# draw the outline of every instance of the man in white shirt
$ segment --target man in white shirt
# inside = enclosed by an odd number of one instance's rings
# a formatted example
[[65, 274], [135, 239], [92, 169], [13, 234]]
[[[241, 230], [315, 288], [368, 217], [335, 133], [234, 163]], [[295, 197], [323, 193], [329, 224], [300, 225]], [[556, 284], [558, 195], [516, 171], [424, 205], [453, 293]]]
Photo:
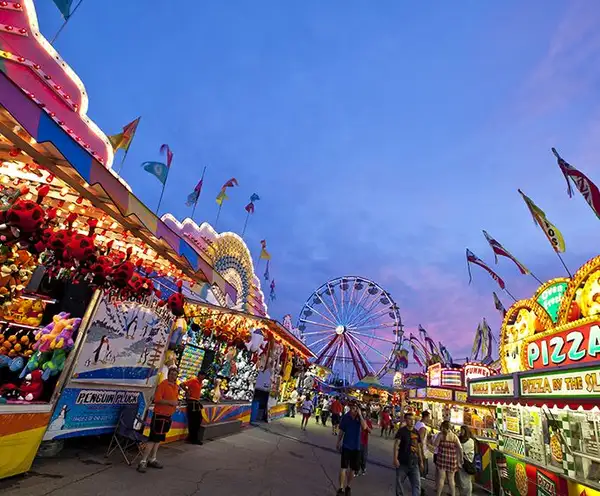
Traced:
[[299, 396], [297, 390], [294, 389], [290, 395], [288, 402], [289, 406], [289, 411], [291, 418], [295, 418], [296, 411], [296, 407], [298, 402], [298, 398]]
[[423, 478], [427, 478], [428, 472], [428, 454], [429, 456], [428, 447], [428, 437], [430, 428], [431, 420], [431, 416], [429, 411], [423, 411], [421, 415], [421, 419], [415, 424], [415, 428], [419, 434], [423, 448], [424, 457], [423, 468], [421, 475]]

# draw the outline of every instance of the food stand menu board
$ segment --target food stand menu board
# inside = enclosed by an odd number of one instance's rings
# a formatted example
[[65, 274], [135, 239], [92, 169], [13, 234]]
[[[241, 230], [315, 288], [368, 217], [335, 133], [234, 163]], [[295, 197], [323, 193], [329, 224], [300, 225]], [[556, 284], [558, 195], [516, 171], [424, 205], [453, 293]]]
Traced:
[[179, 375], [178, 379], [180, 382], [184, 382], [192, 377], [197, 376], [200, 370], [205, 353], [204, 349], [198, 347], [193, 345], [187, 345], [183, 351], [179, 366]]

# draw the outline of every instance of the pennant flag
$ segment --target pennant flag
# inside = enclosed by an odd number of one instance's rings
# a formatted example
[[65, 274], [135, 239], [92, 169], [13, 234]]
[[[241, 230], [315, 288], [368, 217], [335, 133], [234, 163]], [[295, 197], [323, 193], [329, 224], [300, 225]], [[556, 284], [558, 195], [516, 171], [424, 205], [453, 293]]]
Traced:
[[[483, 320], [483, 327], [482, 329], [483, 333], [482, 337], [482, 341], [485, 341], [485, 355], [482, 359], [482, 363], [487, 363], [491, 361], [492, 349], [492, 331], [485, 318]], [[480, 352], [484, 355], [484, 348], [482, 345], [482, 351]]]
[[275, 301], [276, 300], [275, 287], [275, 280], [273, 279], [270, 285], [270, 297], [271, 301]]
[[541, 228], [554, 249], [557, 253], [561, 253], [565, 252], [565, 243], [562, 234], [553, 224], [548, 221], [544, 212], [527, 196], [519, 189], [518, 191], [523, 198], [534, 220]]
[[65, 20], [66, 20], [70, 17], [71, 13], [71, 9], [73, 2], [73, 0], [53, 0], [57, 8], [58, 8], [62, 15]]
[[481, 326], [481, 340], [480, 353], [482, 358], [488, 354], [488, 350], [491, 344], [489, 341], [491, 330], [488, 332], [489, 327], [484, 317]]
[[141, 117], [139, 117], [122, 128], [124, 130], [120, 133], [114, 135], [108, 136], [108, 138], [115, 152], [119, 149], [123, 149], [127, 153], [138, 127]]
[[506, 315], [506, 310], [503, 305], [501, 301], [495, 292], [493, 292], [494, 304], [496, 309], [501, 312], [503, 317]]
[[172, 163], [173, 157], [173, 153], [170, 148], [168, 144], [165, 144], [161, 145], [160, 150], [159, 150], [161, 154], [166, 154], [167, 161], [166, 162], [167, 167], [170, 168]]
[[232, 178], [226, 182], [222, 187], [219, 193], [216, 198], [216, 203], [220, 206], [222, 206], [223, 201], [228, 200], [229, 198], [226, 193], [227, 188], [233, 187], [238, 185], [238, 181], [234, 178]]
[[528, 269], [522, 264], [511, 254], [497, 241], [493, 238], [483, 229], [483, 234], [490, 245], [494, 253], [495, 257], [495, 263], [498, 264], [498, 255], [508, 258], [514, 262], [517, 266], [519, 270], [522, 274], [526, 275], [530, 273]]
[[471, 352], [471, 360], [473, 361], [477, 360], [477, 355], [478, 357], [480, 350], [481, 352], [482, 338], [482, 332], [483, 334], [481, 322], [479, 323], [477, 327], [473, 344]]
[[159, 162], [144, 162], [142, 165], [143, 169], [156, 177], [163, 185], [165, 184], [168, 176], [169, 169], [166, 164]]
[[255, 193], [253, 193], [250, 198], [249, 203], [245, 206], [245, 210], [250, 214], [253, 214], [255, 210], [254, 203], [255, 201], [259, 201], [260, 197]]
[[440, 342], [438, 344], [441, 356], [446, 365], [452, 365], [453, 361], [452, 357], [445, 346]]
[[188, 195], [186, 203], [186, 206], [190, 207], [191, 206], [195, 205], [198, 201], [202, 189], [203, 183], [203, 179], [201, 179], [198, 183], [194, 189], [194, 191]]
[[270, 260], [271, 258], [271, 256], [266, 249], [266, 240], [261, 240], [261, 251], [259, 257], [259, 259]]
[[265, 280], [268, 281], [270, 279], [269, 268], [269, 260], [267, 260], [267, 262], [264, 274], [263, 275]]
[[600, 191], [596, 185], [584, 174], [580, 171], [572, 166], [559, 155], [555, 148], [552, 148], [552, 152], [556, 156], [558, 164], [567, 182], [567, 189], [569, 197], [572, 197], [573, 193], [569, 179], [571, 179], [579, 191], [587, 202], [598, 218], [600, 218]]
[[491, 277], [497, 282], [501, 289], [505, 289], [505, 284], [503, 280], [486, 264], [468, 249], [466, 249], [466, 254], [468, 271], [469, 275], [469, 285], [472, 281], [472, 277], [469, 263], [475, 264], [481, 267], [488, 272]]

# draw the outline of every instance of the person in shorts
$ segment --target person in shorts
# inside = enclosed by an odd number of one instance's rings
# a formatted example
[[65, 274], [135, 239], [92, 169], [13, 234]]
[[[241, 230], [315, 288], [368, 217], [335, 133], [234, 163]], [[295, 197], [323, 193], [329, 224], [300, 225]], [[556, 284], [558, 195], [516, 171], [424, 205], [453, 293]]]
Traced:
[[360, 471], [361, 453], [361, 429], [368, 430], [368, 426], [356, 402], [350, 403], [350, 410], [342, 418], [339, 425], [339, 433], [337, 441], [337, 448], [341, 453], [340, 487], [336, 494], [339, 496], [347, 496], [351, 494], [351, 483], [354, 477], [354, 473]]
[[178, 398], [179, 389], [177, 385], [178, 370], [175, 366], [168, 369], [167, 379], [163, 381], [158, 385], [154, 397], [154, 412], [150, 427], [150, 433], [142, 457], [137, 468], [137, 472], [146, 473], [147, 467], [161, 469], [164, 467], [157, 461], [157, 453], [160, 443], [165, 441], [166, 435], [170, 429], [172, 420], [171, 419], [179, 403]]
[[338, 435], [339, 430], [339, 426], [342, 412], [343, 412], [343, 407], [341, 403], [337, 397], [330, 403], [330, 408], [332, 427], [332, 435]]
[[301, 405], [300, 410], [302, 414], [301, 429], [305, 430], [312, 413], [314, 406], [311, 400], [310, 396], [307, 396], [305, 400]]

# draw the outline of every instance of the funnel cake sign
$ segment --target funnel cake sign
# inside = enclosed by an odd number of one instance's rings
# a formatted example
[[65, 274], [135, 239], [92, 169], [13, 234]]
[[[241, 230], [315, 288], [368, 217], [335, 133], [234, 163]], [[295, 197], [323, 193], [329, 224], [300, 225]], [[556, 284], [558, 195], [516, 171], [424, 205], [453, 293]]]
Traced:
[[[6, 1], [0, 1], [0, 70], [40, 108], [84, 149], [98, 161], [109, 168], [112, 163], [113, 151], [107, 138], [102, 132], [87, 116], [88, 98], [82, 82], [39, 31], [35, 9], [32, 0]], [[17, 103], [3, 89], [0, 93], [0, 103], [14, 114]], [[21, 123], [31, 135], [35, 135], [27, 118], [23, 118]], [[28, 112], [22, 112], [26, 117]], [[2, 99], [3, 94], [7, 99]]]

